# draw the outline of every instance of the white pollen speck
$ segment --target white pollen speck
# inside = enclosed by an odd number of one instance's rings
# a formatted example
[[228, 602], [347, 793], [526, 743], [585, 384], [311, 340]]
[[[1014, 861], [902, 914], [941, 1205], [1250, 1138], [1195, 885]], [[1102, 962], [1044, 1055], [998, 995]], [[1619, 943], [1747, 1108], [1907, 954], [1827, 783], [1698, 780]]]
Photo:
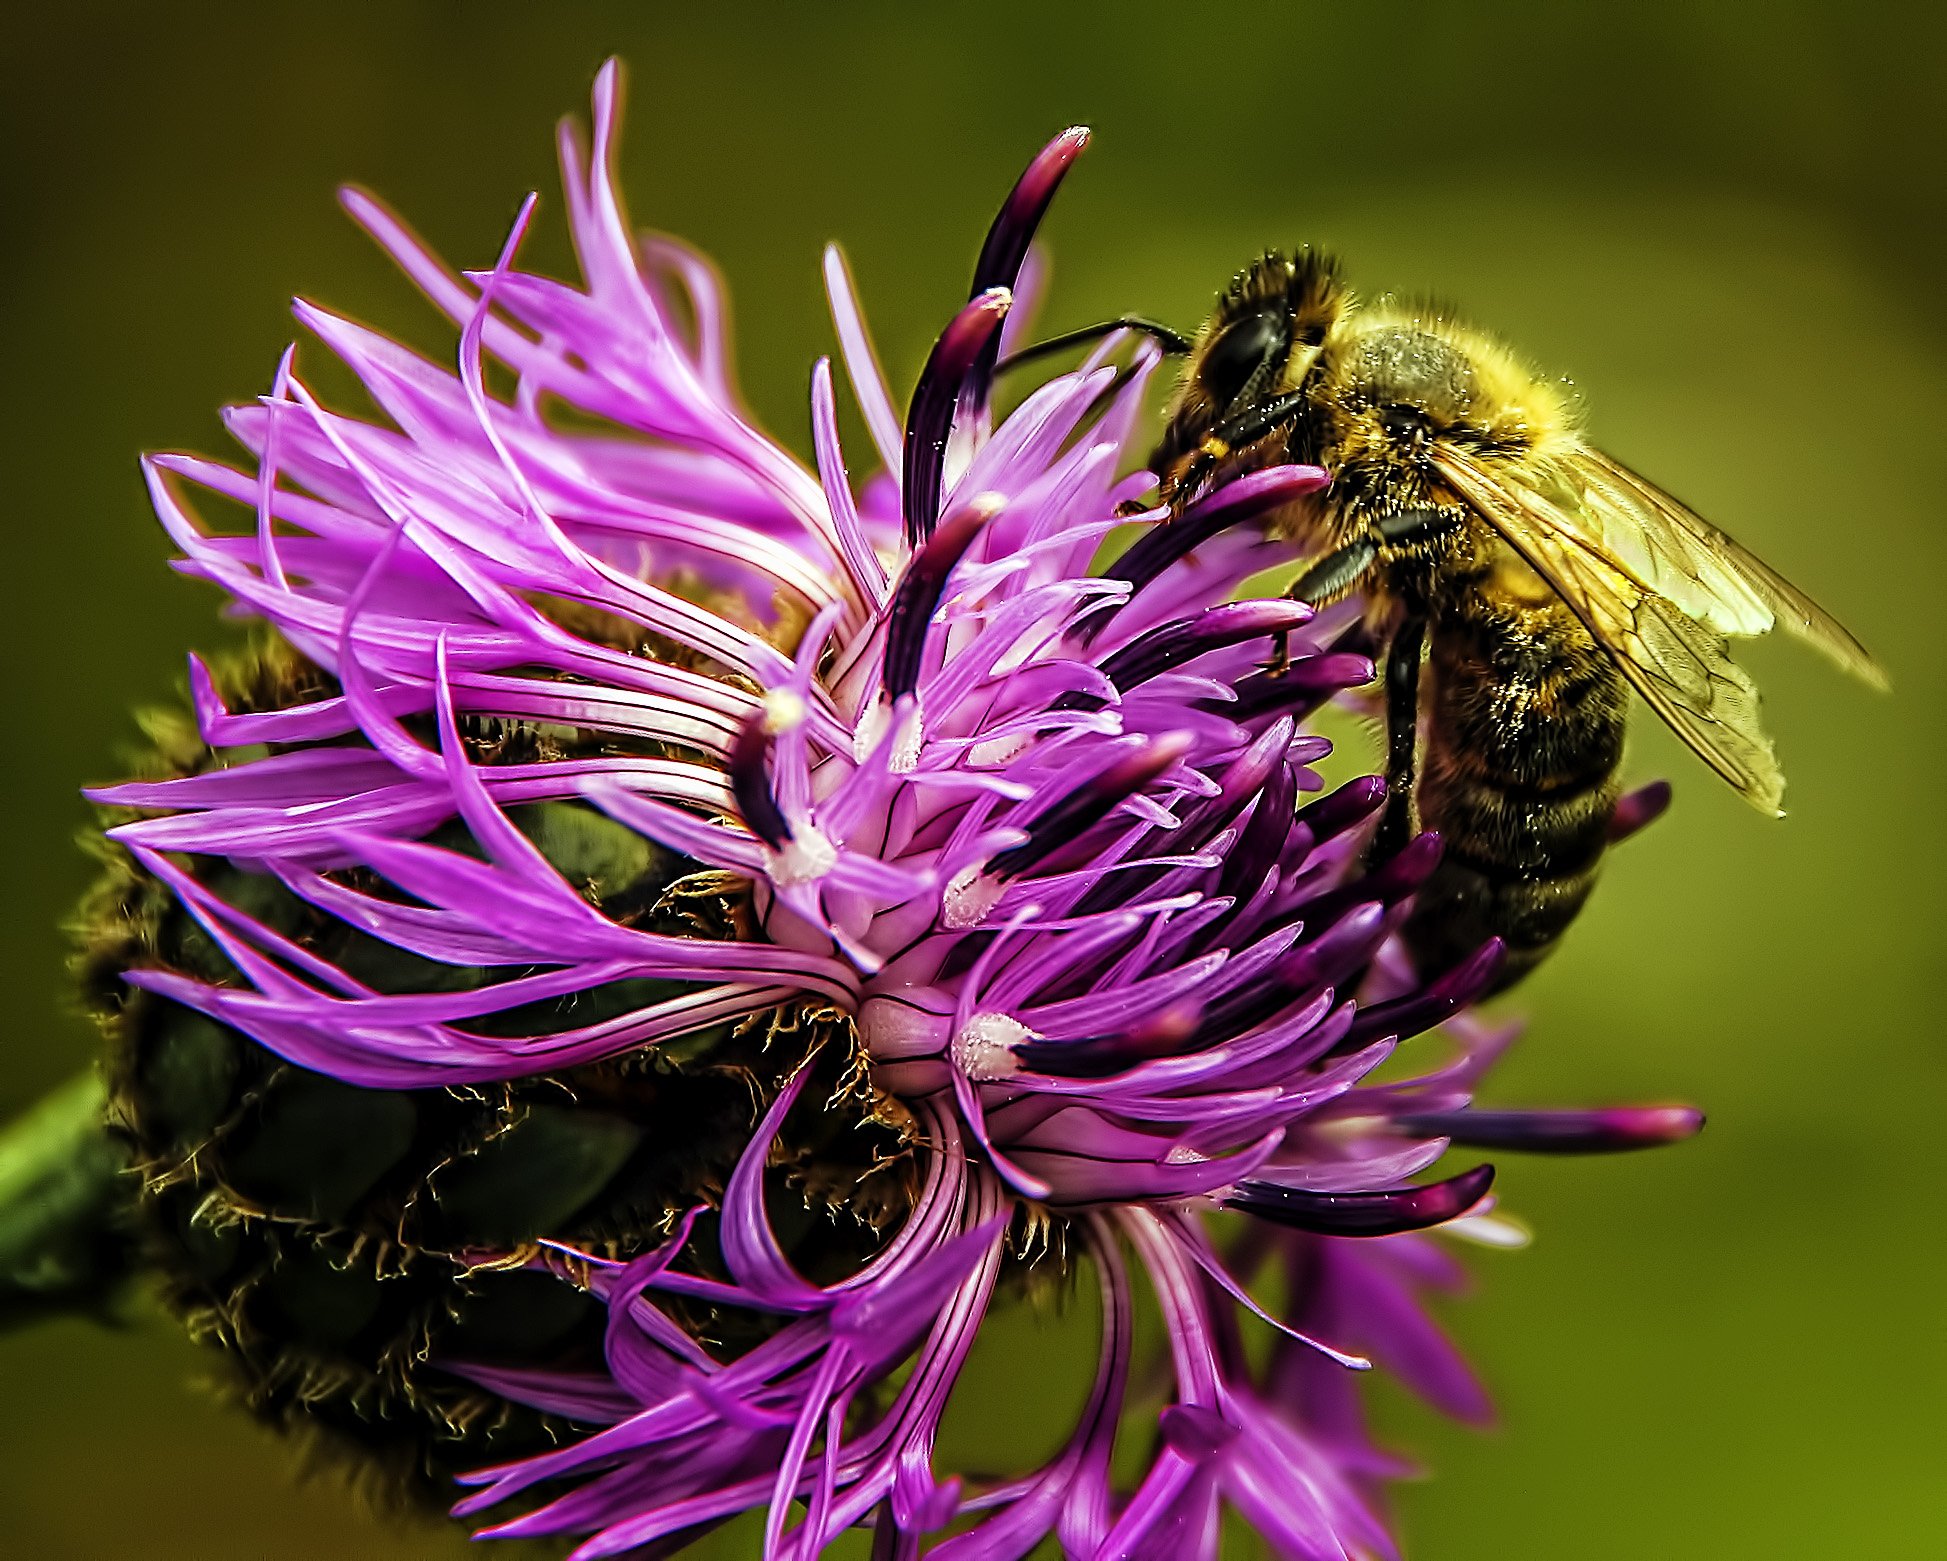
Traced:
[[853, 743], [854, 759], [862, 764], [880, 742], [890, 719], [890, 705], [882, 698], [870, 706], [862, 715], [855, 729]]
[[949, 880], [942, 894], [942, 915], [948, 930], [963, 931], [979, 926], [1003, 893], [1005, 886], [1001, 881], [985, 876], [985, 863], [962, 869]]
[[[857, 762], [864, 763], [883, 740], [893, 715], [893, 705], [882, 697], [867, 710], [855, 728], [852, 754]], [[888, 759], [888, 769], [894, 773], [910, 773], [916, 768], [923, 725], [916, 699], [895, 737]]]
[[984, 490], [971, 498], [968, 508], [986, 519], [990, 519], [1003, 511], [1008, 503], [1006, 496], [994, 490]]
[[1040, 1038], [1015, 1018], [999, 1013], [982, 1013], [974, 1016], [954, 1038], [951, 1048], [951, 1059], [967, 1077], [977, 1082], [993, 1081], [1011, 1076], [1018, 1071], [1019, 1063], [1011, 1048], [1020, 1042]]
[[793, 834], [782, 850], [768, 852], [767, 870], [771, 878], [780, 885], [794, 885], [821, 879], [837, 862], [837, 848], [813, 825], [807, 822], [796, 826]]
[[1033, 742], [1032, 734], [1024, 732], [987, 739], [975, 744], [967, 751], [967, 758], [971, 764], [982, 767], [1001, 767], [1026, 750]]
[[922, 731], [922, 723], [920, 710], [916, 699], [907, 711], [901, 726], [896, 734], [888, 767], [895, 773], [911, 773], [915, 768], [918, 760]]
[[762, 700], [763, 715], [762, 730], [772, 736], [795, 729], [803, 723], [808, 712], [804, 699], [792, 689], [778, 689], [766, 693]]

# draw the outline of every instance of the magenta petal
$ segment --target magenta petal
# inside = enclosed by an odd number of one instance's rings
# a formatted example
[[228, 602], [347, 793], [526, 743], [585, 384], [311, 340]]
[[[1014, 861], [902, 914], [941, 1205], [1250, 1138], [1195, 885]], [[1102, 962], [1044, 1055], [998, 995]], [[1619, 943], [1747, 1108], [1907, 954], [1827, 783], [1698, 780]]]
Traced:
[[[991, 372], [990, 349], [1012, 300], [1006, 288], [994, 288], [980, 294], [964, 307], [938, 339], [921, 373], [906, 421], [902, 491], [907, 540], [915, 549], [931, 537], [939, 512], [947, 443], [961, 396], [967, 391], [970, 376]], [[974, 391], [977, 398], [984, 394], [983, 385]]]

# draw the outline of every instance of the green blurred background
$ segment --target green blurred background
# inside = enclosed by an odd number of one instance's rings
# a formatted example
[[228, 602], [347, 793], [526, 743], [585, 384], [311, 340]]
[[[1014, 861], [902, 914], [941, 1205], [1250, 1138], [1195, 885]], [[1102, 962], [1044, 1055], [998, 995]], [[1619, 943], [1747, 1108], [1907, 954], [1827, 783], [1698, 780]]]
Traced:
[[[1506, 1202], [1540, 1231], [1526, 1253], [1480, 1257], [1477, 1293], [1450, 1317], [1497, 1391], [1503, 1424], [1481, 1436], [1381, 1400], [1394, 1436], [1435, 1471], [1400, 1497], [1409, 1557], [1935, 1557], [1947, 1552], [1947, 1269], [1933, 1143], [1947, 1106], [1940, 1010], [1943, 492], [1947, 26], [1914, 8], [1866, 3], [1555, 5], [407, 5], [144, 7], [63, 1], [10, 21], [0, 77], [7, 238], [0, 248], [8, 529], [5, 989], [11, 993], [0, 1110], [13, 1110], [87, 1062], [91, 1040], [65, 999], [59, 921], [84, 884], [79, 784], [115, 775], [131, 706], [169, 693], [188, 647], [222, 642], [210, 593], [172, 578], [133, 463], [143, 447], [223, 448], [214, 409], [267, 387], [297, 291], [437, 348], [434, 320], [334, 208], [341, 178], [379, 189], [455, 262], [489, 264], [521, 194], [536, 187], [556, 214], [551, 129], [612, 51], [633, 71], [622, 177], [636, 215], [714, 253], [733, 285], [744, 383], [768, 425], [803, 449], [808, 363], [831, 346], [818, 283], [819, 245], [844, 239], [895, 384], [907, 386], [1013, 173], [1050, 133], [1083, 120], [1099, 137], [1055, 208], [1053, 327], [1132, 308], [1191, 324], [1232, 269], [1265, 243], [1334, 245], [1365, 289], [1436, 290], [1585, 389], [1600, 442], [1692, 501], [1820, 595], [1881, 653], [1897, 691], [1878, 699], [1789, 645], [1751, 649], [1792, 781], [1790, 819], [1764, 823], [1662, 734], [1639, 723], [1631, 770], [1677, 781], [1674, 815], [1624, 852], [1561, 955], [1518, 993], [1530, 1032], [1492, 1087], [1501, 1102], [1694, 1099], [1713, 1119], [1701, 1142], [1651, 1157], [1505, 1165]], [[206, 1362], [154, 1315], [120, 1329], [60, 1323], [0, 1340], [0, 1553], [30, 1557], [398, 1557], [454, 1554], [456, 1538], [386, 1527], [196, 1385]], [[983, 1359], [963, 1444], [1004, 1448], [1044, 1376], [1067, 1378], [1087, 1341], [1018, 1322]], [[565, 264], [557, 229], [527, 258]]]

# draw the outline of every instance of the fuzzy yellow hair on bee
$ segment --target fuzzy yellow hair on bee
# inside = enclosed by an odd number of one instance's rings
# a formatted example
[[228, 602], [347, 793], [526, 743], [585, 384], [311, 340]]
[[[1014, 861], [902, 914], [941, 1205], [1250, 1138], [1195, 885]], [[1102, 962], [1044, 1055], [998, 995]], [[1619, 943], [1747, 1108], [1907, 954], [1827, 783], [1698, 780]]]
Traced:
[[1354, 297], [1327, 256], [1268, 252], [1239, 273], [1189, 347], [1187, 366], [1151, 463], [1167, 503], [1180, 509], [1218, 481], [1277, 463], [1319, 464], [1332, 484], [1280, 511], [1269, 524], [1310, 556], [1291, 594], [1321, 606], [1355, 593], [1365, 599], [1365, 633], [1386, 655], [1389, 802], [1369, 849], [1379, 859], [1403, 850], [1418, 828], [1439, 831], [1444, 851], [1404, 930], [1424, 974], [1451, 967], [1494, 937], [1506, 946], [1505, 985], [1550, 952], [1585, 900], [1618, 825], [1619, 771], [1631, 688], [1724, 779], [1762, 811], [1780, 812], [1784, 778], [1758, 716], [1757, 689], [1729, 657], [1725, 638], [1785, 627], [1870, 684], [1885, 678], [1856, 637], [1732, 538], [1585, 440], [1578, 399], [1497, 340], [1434, 304]]

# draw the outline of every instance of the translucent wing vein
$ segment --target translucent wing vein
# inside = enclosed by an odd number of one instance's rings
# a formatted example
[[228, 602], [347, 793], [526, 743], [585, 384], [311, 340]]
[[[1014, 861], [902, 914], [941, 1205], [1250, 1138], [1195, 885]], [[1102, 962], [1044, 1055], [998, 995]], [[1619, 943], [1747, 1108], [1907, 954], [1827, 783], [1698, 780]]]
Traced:
[[1726, 567], [1704, 567], [1657, 532], [1638, 538], [1617, 509], [1593, 519], [1578, 513], [1582, 492], [1572, 472], [1559, 468], [1550, 492], [1487, 469], [1463, 452], [1444, 452], [1440, 468], [1473, 510], [1502, 536], [1558, 593], [1654, 711], [1694, 750], [1753, 805], [1775, 814], [1780, 810], [1784, 779], [1760, 720], [1756, 687], [1728, 656], [1725, 633], [1764, 633], [1774, 618], [1762, 594]]

